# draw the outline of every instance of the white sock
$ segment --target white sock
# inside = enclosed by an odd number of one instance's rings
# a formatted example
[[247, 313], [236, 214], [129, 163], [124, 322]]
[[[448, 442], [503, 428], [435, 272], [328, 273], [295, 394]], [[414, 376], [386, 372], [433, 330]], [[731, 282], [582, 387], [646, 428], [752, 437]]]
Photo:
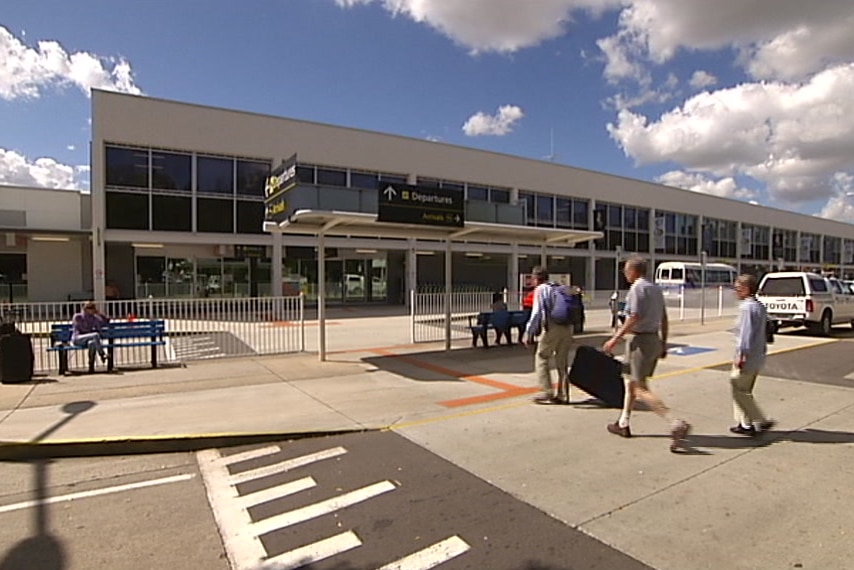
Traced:
[[618, 422], [619, 427], [624, 428], [629, 426], [630, 418], [630, 414], [629, 414], [624, 411], [625, 412], [622, 412]]

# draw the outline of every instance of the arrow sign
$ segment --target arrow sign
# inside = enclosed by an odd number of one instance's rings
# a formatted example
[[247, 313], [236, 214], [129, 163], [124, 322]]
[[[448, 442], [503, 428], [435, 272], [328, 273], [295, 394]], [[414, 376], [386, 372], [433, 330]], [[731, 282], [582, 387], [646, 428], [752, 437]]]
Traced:
[[395, 190], [393, 186], [388, 186], [383, 192], [383, 193], [386, 197], [387, 200], [391, 201], [397, 195], [397, 191]]
[[384, 222], [454, 227], [464, 227], [465, 205], [462, 192], [458, 190], [405, 184], [384, 182], [378, 186], [378, 212], [377, 221]]

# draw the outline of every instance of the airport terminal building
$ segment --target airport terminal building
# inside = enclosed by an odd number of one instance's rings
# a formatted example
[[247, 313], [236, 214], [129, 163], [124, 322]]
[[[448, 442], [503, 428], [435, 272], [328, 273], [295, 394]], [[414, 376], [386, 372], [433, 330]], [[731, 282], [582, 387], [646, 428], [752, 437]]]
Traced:
[[[854, 229], [852, 225], [567, 166], [440, 143], [331, 125], [95, 90], [92, 97], [91, 193], [7, 187], [0, 190], [0, 271], [6, 284], [0, 293], [3, 299], [47, 301], [90, 296], [100, 299], [114, 286], [123, 298], [160, 297], [262, 296], [305, 292], [310, 302], [318, 289], [317, 236], [294, 222], [286, 232], [270, 231], [264, 193], [270, 174], [287, 159], [294, 160], [297, 181], [285, 215], [303, 211], [354, 213], [369, 221], [352, 236], [340, 231], [324, 239], [324, 267], [327, 302], [404, 304], [409, 291], [444, 284], [446, 243], [417, 232], [388, 232], [382, 223], [371, 225], [380, 191], [387, 184], [406, 185], [456, 196], [463, 205], [465, 222], [456, 234], [451, 260], [454, 286], [496, 290], [515, 289], [519, 274], [544, 261], [552, 272], [572, 274], [572, 281], [588, 290], [611, 290], [619, 279], [618, 259], [636, 251], [654, 261], [697, 261], [705, 250], [708, 261], [728, 263], [743, 271], [761, 273], [780, 267], [854, 274]], [[497, 240], [466, 229], [466, 225], [542, 228], [561, 238], [537, 246], [509, 234]]]

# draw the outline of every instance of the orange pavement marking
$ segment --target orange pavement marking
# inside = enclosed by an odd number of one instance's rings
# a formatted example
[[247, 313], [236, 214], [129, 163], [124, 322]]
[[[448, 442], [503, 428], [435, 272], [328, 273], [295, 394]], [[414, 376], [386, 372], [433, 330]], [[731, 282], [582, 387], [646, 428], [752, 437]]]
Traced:
[[369, 349], [368, 351], [379, 355], [392, 357], [417, 367], [462, 380], [495, 388], [501, 392], [446, 401], [437, 403], [446, 407], [458, 407], [509, 398], [536, 392], [538, 389], [526, 388], [494, 380], [481, 376], [468, 374], [447, 368], [404, 355], [399, 355], [384, 349]]

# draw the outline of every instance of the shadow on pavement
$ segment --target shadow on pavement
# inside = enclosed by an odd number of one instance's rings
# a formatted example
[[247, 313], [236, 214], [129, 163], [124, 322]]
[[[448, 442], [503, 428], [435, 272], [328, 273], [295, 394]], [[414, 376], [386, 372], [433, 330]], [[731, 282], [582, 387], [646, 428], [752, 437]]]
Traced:
[[[733, 449], [746, 449], [767, 447], [777, 443], [785, 442], [819, 444], [847, 444], [854, 443], [854, 433], [848, 432], [813, 429], [805, 429], [791, 432], [771, 431], [757, 437], [693, 434], [689, 435], [686, 447], [680, 451], [681, 454], [694, 455], [709, 455], [712, 453], [702, 448]], [[635, 435], [635, 437], [665, 438], [670, 439], [668, 434], [652, 434], [650, 435]]]
[[[50, 533], [49, 512], [46, 505], [47, 499], [49, 459], [33, 460], [34, 474], [35, 505], [32, 536], [19, 542], [8, 551], [0, 563], [0, 570], [62, 570], [66, 568], [66, 556], [62, 541]], [[31, 443], [37, 443], [79, 415], [94, 407], [97, 403], [90, 401], [81, 401], [65, 404], [62, 409], [67, 416], [31, 440]]]
[[[364, 566], [354, 566], [348, 563], [341, 563], [331, 566], [324, 562], [318, 564], [308, 563], [304, 565], [280, 565], [264, 566], [265, 570], [283, 570], [297, 568], [301, 570], [318, 570], [322, 567], [325, 570], [365, 570], [365, 568], [376, 568], [385, 567], [380, 563], [370, 563]], [[527, 561], [519, 565], [513, 567], [513, 570], [580, 570], [590, 568], [587, 564], [580, 566], [576, 566], [571, 563], [562, 564], [559, 566], [537, 562], [539, 561]], [[626, 568], [636, 569], [649, 568], [637, 562], [636, 564]], [[398, 568], [398, 566], [388, 566], [390, 567]], [[0, 570], [6, 570], [1, 567]]]

